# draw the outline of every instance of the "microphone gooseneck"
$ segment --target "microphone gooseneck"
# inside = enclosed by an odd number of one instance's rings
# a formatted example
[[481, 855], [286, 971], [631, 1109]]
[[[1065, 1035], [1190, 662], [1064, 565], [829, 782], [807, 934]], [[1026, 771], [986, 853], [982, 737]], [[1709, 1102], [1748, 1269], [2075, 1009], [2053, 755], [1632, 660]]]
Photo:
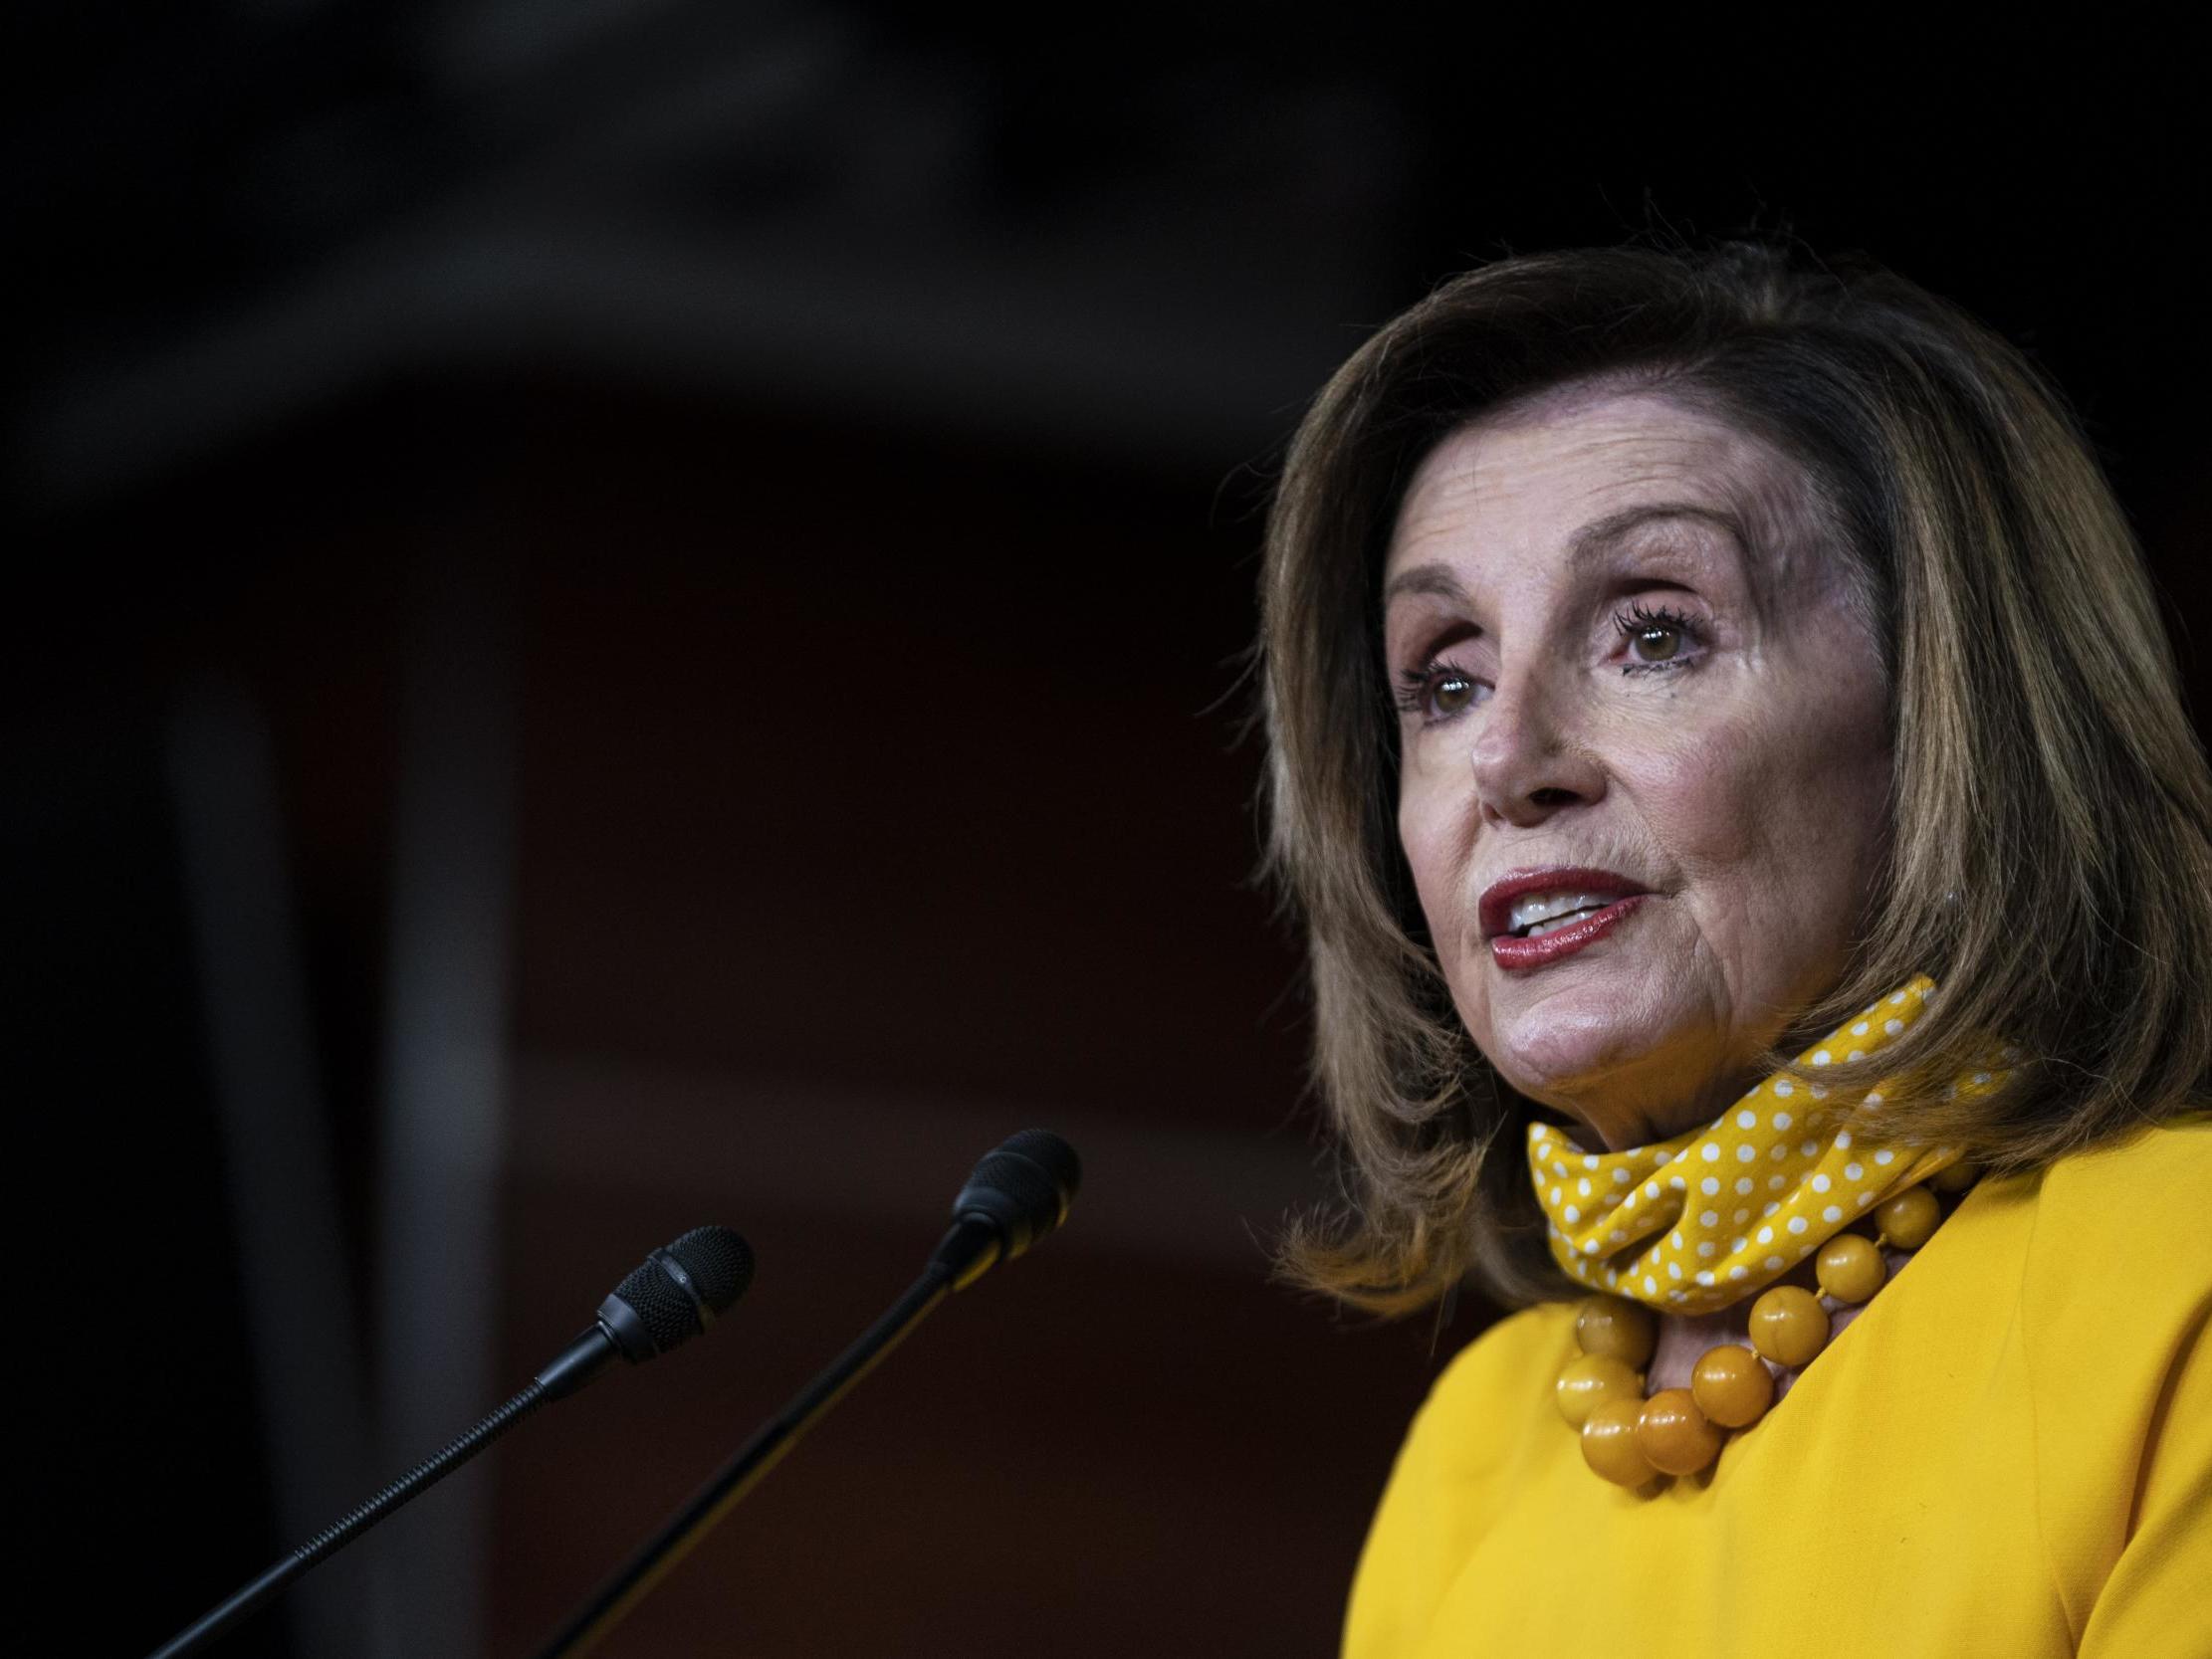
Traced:
[[714, 1477], [578, 1608], [541, 1651], [540, 1659], [567, 1659], [593, 1648], [794, 1445], [798, 1439], [944, 1300], [999, 1261], [1014, 1258], [1063, 1223], [1080, 1183], [1080, 1159], [1064, 1139], [1033, 1129], [1013, 1136], [979, 1162], [953, 1203], [954, 1221], [921, 1276], [866, 1332], [741, 1447]]
[[445, 1447], [286, 1556], [155, 1652], [151, 1659], [177, 1659], [195, 1653], [259, 1609], [296, 1578], [458, 1468], [542, 1406], [575, 1391], [604, 1371], [617, 1354], [637, 1364], [697, 1336], [741, 1297], [752, 1279], [753, 1255], [744, 1238], [728, 1228], [709, 1226], [691, 1230], [665, 1249], [656, 1250], [605, 1299], [594, 1322], [521, 1391]]

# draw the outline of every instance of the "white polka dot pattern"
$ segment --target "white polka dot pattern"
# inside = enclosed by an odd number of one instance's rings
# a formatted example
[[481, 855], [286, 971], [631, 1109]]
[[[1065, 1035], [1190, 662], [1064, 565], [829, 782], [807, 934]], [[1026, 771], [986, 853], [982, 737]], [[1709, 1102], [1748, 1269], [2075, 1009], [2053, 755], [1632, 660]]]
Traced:
[[[1877, 1201], [1923, 1181], [1959, 1159], [1957, 1146], [1877, 1145], [1835, 1127], [1859, 1101], [1836, 1093], [1832, 1085], [1802, 1092], [1788, 1077], [1774, 1077], [1754, 1088], [1710, 1125], [1662, 1142], [1612, 1153], [1587, 1154], [1560, 1128], [1533, 1125], [1527, 1152], [1555, 1258], [1574, 1277], [1658, 1307], [1687, 1313], [1709, 1312], [1755, 1294], [1809, 1255]], [[1884, 1047], [1919, 1018], [1934, 984], [1922, 975], [1799, 1057], [1801, 1066], [1827, 1065], [1849, 1036], [1864, 1041], [1848, 1058]], [[1752, 1181], [1723, 1176], [1719, 1170], [1762, 1163], [1774, 1171], [1755, 1239], [1734, 1231], [1748, 1215], [1727, 1216], [1704, 1202], [1730, 1181], [1736, 1193], [1750, 1193]], [[2002, 1087], [2008, 1074], [1994, 1068], [1963, 1075], [1952, 1087], [1962, 1095], [1980, 1095]], [[1563, 1188], [1570, 1158], [1595, 1175]], [[1865, 1095], [1864, 1105], [1880, 1107], [1880, 1090]]]

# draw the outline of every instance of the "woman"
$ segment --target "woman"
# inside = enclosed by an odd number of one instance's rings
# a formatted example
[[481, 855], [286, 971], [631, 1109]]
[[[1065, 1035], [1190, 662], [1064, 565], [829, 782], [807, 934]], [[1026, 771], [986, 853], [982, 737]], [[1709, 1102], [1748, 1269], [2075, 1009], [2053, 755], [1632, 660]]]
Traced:
[[2212, 1072], [2212, 787], [2126, 523], [2064, 406], [2016, 350], [1894, 275], [1736, 244], [1704, 254], [1618, 250], [1513, 258], [1454, 281], [1385, 327], [1329, 382], [1293, 442], [1270, 524], [1262, 609], [1274, 863], [1309, 928], [1320, 1087], [1349, 1156], [1347, 1214], [1293, 1232], [1287, 1260], [1304, 1282], [1384, 1312], [1420, 1308], [1469, 1278], [1517, 1312], [1455, 1357], [1411, 1428], [1359, 1562], [1344, 1641], [1350, 1659], [1464, 1654], [2212, 1654], [2212, 1366], [2202, 1335], [2212, 1291], [2212, 1134], [2202, 1110]]

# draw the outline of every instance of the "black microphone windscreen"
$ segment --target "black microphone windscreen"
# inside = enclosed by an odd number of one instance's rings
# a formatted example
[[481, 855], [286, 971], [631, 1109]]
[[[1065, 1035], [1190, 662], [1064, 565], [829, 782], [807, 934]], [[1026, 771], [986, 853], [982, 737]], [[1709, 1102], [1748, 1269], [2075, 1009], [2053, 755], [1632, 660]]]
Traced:
[[667, 1249], [654, 1251], [601, 1305], [600, 1318], [614, 1337], [624, 1355], [634, 1363], [666, 1351], [696, 1336], [744, 1293], [752, 1277], [753, 1255], [744, 1238], [730, 1229], [709, 1225], [686, 1233]]
[[[608, 1301], [624, 1304], [643, 1325], [650, 1341], [649, 1353], [665, 1352], [698, 1333], [701, 1328], [696, 1305], [688, 1294], [657, 1261], [650, 1258], [621, 1281]], [[624, 1348], [633, 1360], [645, 1355]]]
[[754, 1273], [754, 1255], [745, 1238], [729, 1228], [709, 1225], [688, 1232], [669, 1246], [668, 1251], [692, 1278], [702, 1301], [718, 1316], [745, 1294]]
[[1071, 1144], [1054, 1133], [1043, 1130], [1027, 1130], [1012, 1136], [979, 1167], [978, 1175], [995, 1159], [1013, 1158], [1023, 1160], [1040, 1170], [1051, 1182], [1055, 1192], [1055, 1207], [1063, 1210], [1078, 1192], [1081, 1184], [1081, 1165], [1079, 1156]]
[[1005, 1230], [1007, 1255], [1019, 1254], [1030, 1243], [1055, 1229], [1063, 1220], [1081, 1182], [1080, 1159], [1071, 1145], [1055, 1134], [1040, 1129], [1017, 1133], [980, 1161], [955, 1203], [955, 1215], [979, 1210], [990, 1215]]

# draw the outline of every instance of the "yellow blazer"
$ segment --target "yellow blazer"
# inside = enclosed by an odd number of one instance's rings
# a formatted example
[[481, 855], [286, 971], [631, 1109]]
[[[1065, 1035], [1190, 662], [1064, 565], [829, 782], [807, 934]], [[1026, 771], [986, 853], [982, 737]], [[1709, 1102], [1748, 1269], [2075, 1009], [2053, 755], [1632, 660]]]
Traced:
[[2212, 1123], [2201, 1120], [2141, 1132], [2121, 1145], [2067, 1157], [2038, 1173], [1982, 1182], [1761, 1422], [1730, 1440], [1714, 1466], [1647, 1498], [1614, 1487], [1592, 1473], [1552, 1400], [1552, 1377], [1574, 1350], [1570, 1305], [1542, 1305], [1502, 1321], [1453, 1358], [1421, 1410], [1399, 1455], [1357, 1568], [1344, 1632], [1344, 1659], [1525, 1659], [1554, 1654], [1639, 1659], [1812, 1659], [1815, 1655], [2121, 1659], [2212, 1659], [2212, 1362], [2204, 1333], [2212, 1292]]

